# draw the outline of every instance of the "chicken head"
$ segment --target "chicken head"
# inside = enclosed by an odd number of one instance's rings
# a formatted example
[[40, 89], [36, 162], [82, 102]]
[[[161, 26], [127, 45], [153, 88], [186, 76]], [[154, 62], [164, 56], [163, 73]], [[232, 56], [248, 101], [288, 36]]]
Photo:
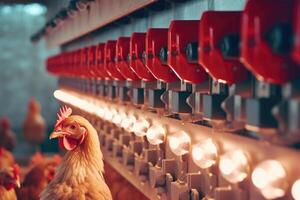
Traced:
[[0, 173], [0, 185], [2, 185], [6, 190], [10, 190], [16, 188], [16, 187], [20, 187], [20, 172], [19, 167], [18, 165], [14, 165], [14, 166], [7, 168], [1, 170]]
[[58, 114], [58, 118], [57, 122], [55, 126], [54, 132], [50, 135], [50, 139], [57, 138], [59, 139], [59, 143], [61, 147], [65, 149], [70, 151], [73, 150], [81, 144], [83, 143], [85, 138], [87, 134], [87, 130], [82, 123], [80, 123], [82, 117], [74, 115], [70, 116], [72, 112], [71, 108], [64, 107], [60, 110], [60, 114]]

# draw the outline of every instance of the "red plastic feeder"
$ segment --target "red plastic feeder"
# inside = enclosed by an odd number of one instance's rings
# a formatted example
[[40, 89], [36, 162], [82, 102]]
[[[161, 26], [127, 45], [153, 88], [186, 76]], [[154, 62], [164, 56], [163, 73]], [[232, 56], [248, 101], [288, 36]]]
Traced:
[[199, 29], [199, 49], [198, 53], [199, 63], [203, 66], [210, 76], [222, 83], [231, 84], [243, 81], [247, 79], [247, 71], [243, 64], [239, 61], [239, 50], [241, 18], [241, 12], [215, 11], [208, 11], [202, 14]]
[[277, 0], [261, 0], [258, 2], [255, 0], [249, 0], [243, 13], [242, 22], [242, 27], [241, 60], [246, 66], [258, 79], [274, 84], [282, 84], [294, 78], [299, 75], [298, 67], [295, 62], [291, 60], [290, 53], [290, 48], [292, 45], [292, 34], [293, 12], [292, 12], [295, 6], [295, 1]]
[[130, 65], [131, 69], [134, 71], [139, 78], [145, 81], [152, 81], [156, 80], [155, 78], [147, 68], [145, 65], [143, 57], [144, 51], [145, 53], [146, 33], [138, 33], [136, 32], [132, 34], [130, 41], [130, 57], [129, 55]]
[[173, 70], [180, 79], [187, 82], [195, 84], [201, 83], [207, 80], [207, 74], [202, 67], [202, 66], [197, 63], [192, 63], [188, 62], [186, 54], [186, 48], [189, 43], [194, 42], [198, 42], [198, 38], [199, 34], [198, 32], [199, 28], [199, 20], [176, 20], [171, 22], [169, 29], [168, 36], [168, 64]]
[[116, 67], [123, 76], [128, 80], [134, 80], [132, 81], [140, 80], [140, 79], [130, 67], [129, 64], [128, 58], [130, 50], [130, 37], [121, 37], [117, 40], [116, 51]]
[[98, 43], [96, 47], [96, 58], [95, 56], [96, 62], [96, 69], [97, 77], [104, 80], [108, 80], [112, 78], [110, 76], [107, 72], [104, 65], [105, 55], [105, 43]]
[[106, 71], [113, 79], [118, 80], [125, 80], [125, 79], [118, 70], [117, 70], [115, 61], [116, 51], [116, 41], [114, 40], [110, 40], [106, 42], [105, 47], [105, 54], [104, 67]]
[[168, 29], [166, 28], [151, 28], [147, 30], [146, 39], [146, 47], [145, 60], [146, 66], [155, 78], [159, 80], [164, 82], [169, 83], [179, 80], [178, 78], [172, 70], [168, 65], [163, 63], [160, 58], [160, 52], [162, 48], [167, 48], [168, 42]]

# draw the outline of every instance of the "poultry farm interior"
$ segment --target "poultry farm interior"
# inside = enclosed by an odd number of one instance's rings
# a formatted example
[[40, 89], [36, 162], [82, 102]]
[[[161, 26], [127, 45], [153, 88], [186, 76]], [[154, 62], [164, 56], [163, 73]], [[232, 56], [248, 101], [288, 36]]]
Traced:
[[300, 200], [300, 113], [300, 0], [88, 0], [0, 0], [0, 43], [3, 52], [0, 58], [3, 67], [0, 77], [0, 113], [0, 200], [66, 200], [70, 199], [137, 200], [261, 200], [269, 199]]

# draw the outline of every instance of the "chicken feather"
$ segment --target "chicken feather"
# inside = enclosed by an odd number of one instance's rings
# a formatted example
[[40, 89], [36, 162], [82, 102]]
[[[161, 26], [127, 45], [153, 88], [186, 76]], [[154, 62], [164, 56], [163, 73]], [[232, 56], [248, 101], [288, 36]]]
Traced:
[[102, 174], [104, 170], [103, 158], [97, 133], [93, 126], [84, 118], [76, 115], [73, 115], [65, 119], [70, 122], [75, 122], [86, 128], [87, 134], [83, 143], [72, 151], [68, 151], [63, 158], [60, 165], [59, 165], [54, 178], [40, 195], [41, 200], [82, 200], [110, 200], [112, 199], [110, 191], [106, 184]]

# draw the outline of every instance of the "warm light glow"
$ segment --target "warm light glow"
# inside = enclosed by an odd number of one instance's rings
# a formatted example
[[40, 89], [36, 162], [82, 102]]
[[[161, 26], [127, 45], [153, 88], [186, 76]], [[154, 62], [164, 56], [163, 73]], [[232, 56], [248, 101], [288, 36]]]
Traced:
[[159, 125], [152, 125], [148, 130], [146, 134], [147, 138], [147, 139], [151, 144], [156, 145], [163, 143], [165, 139], [166, 133], [166, 129]]
[[96, 114], [97, 106], [94, 104], [83, 98], [81, 98], [63, 91], [61, 90], [56, 90], [54, 93], [55, 98], [56, 98], [61, 101], [69, 104], [79, 108], [86, 111], [87, 112], [92, 114]]
[[300, 179], [296, 180], [298, 181], [295, 181], [293, 185], [291, 190], [292, 196], [295, 200], [300, 200]]
[[122, 112], [120, 113], [118, 113], [114, 115], [112, 119], [112, 123], [117, 124], [115, 125], [120, 125], [124, 117], [126, 118], [126, 114]]
[[132, 132], [134, 132], [136, 136], [141, 137], [145, 136], [148, 128], [150, 127], [150, 125], [149, 121], [142, 118], [142, 119], [137, 120], [134, 124], [132, 128]]
[[104, 107], [104, 119], [111, 122], [114, 116], [118, 114], [116, 110], [114, 109], [110, 109], [106, 107], [105, 109]]
[[188, 153], [189, 151], [191, 141], [189, 136], [186, 132], [182, 131], [180, 131], [168, 137], [168, 140], [170, 148], [175, 155], [180, 156]]
[[203, 169], [209, 168], [210, 167], [216, 163], [217, 155], [217, 148], [215, 144], [213, 143], [212, 139], [206, 139], [192, 146], [192, 158], [196, 165]]
[[285, 196], [286, 184], [285, 180], [286, 176], [286, 173], [281, 163], [275, 160], [267, 160], [262, 162], [256, 166], [252, 173], [252, 181], [255, 186], [260, 190], [263, 196], [267, 199], [274, 199]]
[[105, 113], [104, 109], [98, 106], [95, 112], [97, 113], [95, 114], [101, 118], [105, 117], [104, 116], [104, 111]]
[[219, 166], [219, 168], [224, 178], [231, 183], [237, 183], [242, 181], [247, 177], [249, 169], [247, 158], [243, 151], [239, 150], [233, 150], [235, 151], [230, 151], [221, 156]]
[[54, 93], [54, 97], [58, 99], [60, 101], [71, 105], [85, 111], [85, 112], [96, 115], [106, 120], [114, 123], [120, 125], [123, 120], [123, 119], [127, 117], [125, 113], [124, 112], [120, 113], [114, 108], [109, 107], [102, 102], [86, 96], [83, 96], [62, 90], [56, 90]]
[[136, 120], [136, 117], [134, 115], [130, 115], [126, 118], [123, 118], [122, 122], [121, 120], [121, 127], [125, 129], [127, 131], [131, 132], [134, 124], [135, 124]]

